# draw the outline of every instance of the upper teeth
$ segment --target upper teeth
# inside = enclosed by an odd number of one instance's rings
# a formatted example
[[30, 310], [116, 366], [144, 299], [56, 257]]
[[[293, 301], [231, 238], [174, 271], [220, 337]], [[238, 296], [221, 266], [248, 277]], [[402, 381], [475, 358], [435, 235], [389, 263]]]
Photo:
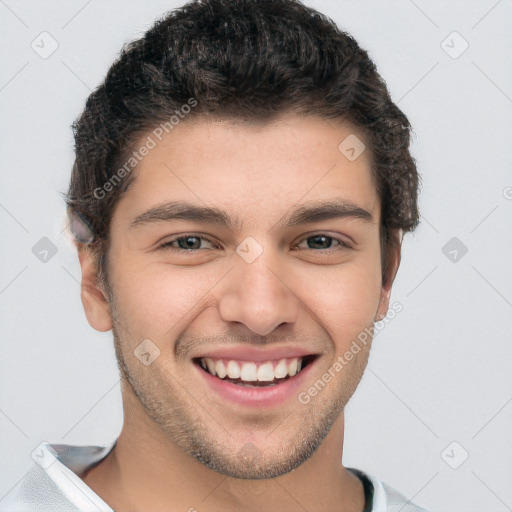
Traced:
[[210, 373], [217, 376], [222, 379], [226, 378], [235, 379], [239, 378], [244, 381], [250, 382], [255, 381], [265, 381], [269, 382], [274, 380], [296, 375], [301, 370], [302, 364], [302, 358], [281, 359], [277, 361], [255, 362], [249, 362], [230, 360], [224, 360], [220, 359], [214, 360], [210, 358], [201, 358], [201, 365]]

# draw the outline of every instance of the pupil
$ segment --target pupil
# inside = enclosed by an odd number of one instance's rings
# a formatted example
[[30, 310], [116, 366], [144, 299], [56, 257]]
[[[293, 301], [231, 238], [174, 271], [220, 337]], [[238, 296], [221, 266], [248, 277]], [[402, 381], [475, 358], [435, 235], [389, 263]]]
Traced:
[[195, 243], [196, 247], [190, 247], [194, 245], [194, 243], [193, 241], [190, 245], [189, 243], [190, 241], [199, 240], [198, 237], [185, 237], [187, 238], [180, 239], [179, 243], [184, 242], [186, 245], [185, 249], [195, 249], [200, 248], [196, 246], [199, 244]]
[[[326, 236], [322, 235], [318, 235], [309, 238], [308, 244], [310, 248], [317, 248], [318, 246], [318, 242], [316, 241], [320, 240], [319, 244], [322, 245], [322, 239], [325, 243], [326, 240], [330, 242], [333, 238]], [[315, 241], [311, 244], [310, 240], [314, 240]], [[328, 246], [330, 247], [331, 244], [329, 242]]]

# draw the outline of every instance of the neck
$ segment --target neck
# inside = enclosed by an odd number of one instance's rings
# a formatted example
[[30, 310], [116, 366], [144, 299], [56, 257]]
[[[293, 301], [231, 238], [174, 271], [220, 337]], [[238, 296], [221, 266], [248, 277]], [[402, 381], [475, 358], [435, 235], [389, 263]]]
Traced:
[[176, 510], [209, 512], [221, 510], [228, 512], [243, 510], [249, 512], [274, 511], [289, 512], [302, 509], [311, 512], [361, 512], [364, 507], [364, 493], [362, 484], [358, 477], [344, 468], [341, 462], [343, 453], [344, 419], [343, 413], [337, 418], [328, 434], [313, 455], [296, 469], [277, 478], [256, 480], [229, 477], [208, 468], [170, 441], [161, 429], [146, 414], [138, 401], [131, 400], [129, 407], [125, 406], [125, 421], [114, 448], [105, 459], [82, 476], [83, 481], [112, 508], [119, 512], [168, 512]]

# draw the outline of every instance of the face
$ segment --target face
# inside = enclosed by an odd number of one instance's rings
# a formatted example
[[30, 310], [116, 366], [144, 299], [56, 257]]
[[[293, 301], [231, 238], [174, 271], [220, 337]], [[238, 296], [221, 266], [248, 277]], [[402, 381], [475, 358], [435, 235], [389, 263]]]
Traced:
[[99, 330], [113, 329], [117, 357], [130, 394], [141, 403], [144, 412], [173, 443], [199, 461], [221, 473], [240, 478], [270, 478], [289, 472], [312, 455], [357, 388], [367, 363], [371, 343], [361, 344], [349, 362], [344, 355], [359, 335], [387, 312], [390, 288], [382, 288], [379, 234], [380, 204], [372, 177], [368, 150], [351, 162], [337, 147], [355, 129], [316, 118], [287, 117], [260, 127], [218, 121], [194, 120], [177, 125], [139, 164], [133, 185], [116, 205], [112, 219], [109, 258], [109, 279], [113, 292], [112, 302], [102, 309], [100, 295], [82, 294], [89, 323]]

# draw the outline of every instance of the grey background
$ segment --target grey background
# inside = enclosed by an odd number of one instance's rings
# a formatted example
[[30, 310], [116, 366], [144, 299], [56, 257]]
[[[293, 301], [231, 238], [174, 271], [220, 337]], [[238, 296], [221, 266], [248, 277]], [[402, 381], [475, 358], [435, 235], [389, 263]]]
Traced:
[[[469, 1], [310, 1], [305, 2], [332, 17], [342, 29], [352, 33], [375, 61], [394, 98], [412, 122], [416, 136], [413, 149], [423, 179], [420, 227], [404, 241], [402, 263], [391, 300], [403, 303], [403, 310], [376, 337], [368, 369], [346, 412], [345, 465], [368, 470], [432, 511], [498, 512], [512, 510], [511, 391], [512, 243], [512, 186], [510, 128], [512, 120], [512, 87], [511, 0]], [[2, 118], [0, 212], [2, 239], [0, 286], [1, 330], [0, 384], [0, 499], [12, 490], [33, 464], [30, 454], [41, 441], [74, 444], [103, 444], [118, 436], [122, 422], [119, 382], [110, 333], [98, 333], [87, 325], [79, 297], [80, 268], [65, 231], [64, 204], [59, 193], [66, 190], [73, 158], [71, 124], [125, 42], [141, 35], [159, 15], [183, 1], [30, 1], [0, 0], [0, 19], [3, 43], [0, 53], [0, 114]], [[46, 30], [58, 43], [58, 49], [45, 60], [31, 48]], [[45, 236], [58, 252], [41, 262], [31, 250]], [[463, 47], [463, 37], [470, 47], [455, 59]]]

